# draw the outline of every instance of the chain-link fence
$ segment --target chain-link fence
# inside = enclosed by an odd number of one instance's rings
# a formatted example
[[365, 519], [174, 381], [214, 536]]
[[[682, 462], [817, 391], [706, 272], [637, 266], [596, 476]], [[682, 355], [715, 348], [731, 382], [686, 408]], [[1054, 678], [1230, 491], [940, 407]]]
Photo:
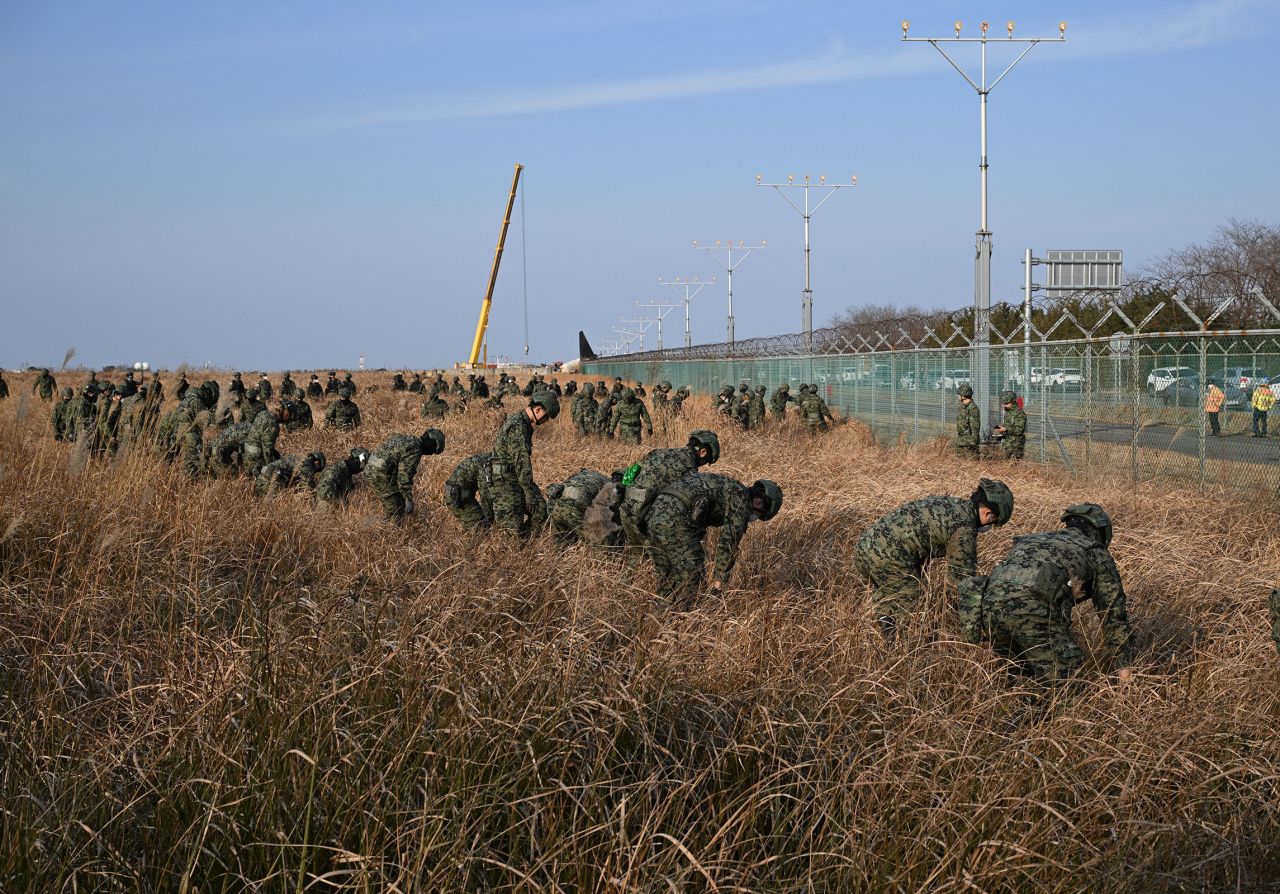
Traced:
[[[1280, 482], [1280, 434], [1268, 422], [1280, 422], [1280, 410], [1270, 409], [1269, 391], [1280, 396], [1280, 328], [1226, 332], [1140, 333], [1092, 335], [1075, 339], [1052, 339], [1036, 329], [1034, 340], [1014, 345], [1012, 335], [990, 349], [988, 392], [994, 397], [1007, 388], [1017, 392], [1028, 417], [1026, 460], [1065, 466], [1076, 472], [1119, 474], [1132, 481], [1180, 480], [1202, 487], [1215, 486], [1260, 491], [1272, 499]], [[729, 384], [765, 385], [770, 393], [781, 384], [815, 383], [831, 409], [867, 424], [882, 443], [954, 437], [958, 385], [973, 381], [978, 346], [883, 348], [866, 339], [847, 353], [786, 351], [790, 356], [727, 356], [708, 347], [600, 359], [584, 364], [583, 373], [647, 383], [666, 380], [709, 396]], [[1206, 410], [1210, 382], [1221, 390], [1221, 405], [1215, 420]], [[981, 408], [986, 432], [998, 423], [999, 401]], [[994, 439], [986, 449], [999, 456]]]

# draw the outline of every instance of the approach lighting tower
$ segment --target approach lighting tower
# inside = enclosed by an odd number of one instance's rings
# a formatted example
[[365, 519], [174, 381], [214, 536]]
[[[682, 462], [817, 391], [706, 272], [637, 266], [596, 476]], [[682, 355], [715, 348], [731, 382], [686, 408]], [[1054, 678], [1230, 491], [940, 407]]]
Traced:
[[[990, 23], [985, 21], [980, 24], [981, 37], [961, 38], [962, 22], [954, 22], [954, 37], [912, 38], [908, 36], [910, 21], [902, 21], [902, 38], [903, 42], [928, 42], [934, 47], [977, 93], [980, 103], [980, 225], [976, 235], [975, 279], [975, 360], [972, 378], [976, 400], [983, 413], [984, 426], [988, 429], [994, 408], [991, 401], [990, 372], [990, 328], [992, 235], [988, 223], [988, 188], [987, 113], [988, 96], [997, 84], [1040, 42], [1065, 42], [1066, 21], [1059, 23], [1059, 37], [1014, 38], [1015, 22], [1006, 22], [1006, 38], [988, 37]], [[999, 76], [989, 82], [987, 75], [987, 48], [989, 42], [1004, 44], [1026, 44], [1021, 51]], [[941, 44], [977, 43], [980, 47], [980, 72], [976, 81], [950, 56]]]
[[635, 301], [636, 306], [654, 309], [655, 315], [654, 321], [657, 323], [657, 350], [660, 351], [664, 350], [663, 330], [663, 319], [667, 315], [679, 305], [665, 302], [647, 302]]
[[[857, 176], [851, 176], [850, 183], [828, 184], [825, 175], [819, 175], [817, 182], [812, 182], [810, 177], [807, 173], [798, 184], [793, 175], [787, 175], [787, 183], [762, 183], [762, 175], [756, 175], [756, 185], [773, 188], [803, 219], [804, 272], [804, 287], [802, 303], [802, 328], [808, 343], [812, 338], [812, 295], [810, 275], [810, 240], [809, 236], [810, 218], [841, 188], [856, 186]], [[803, 209], [784, 191], [792, 188], [804, 190]], [[817, 203], [811, 207], [810, 196], [811, 187], [828, 191]]]
[[[693, 249], [704, 250], [723, 266], [727, 272], [728, 287], [727, 342], [732, 355], [735, 338], [733, 304], [733, 272], [754, 250], [767, 248], [767, 242], [762, 240], [759, 244], [747, 244], [740, 240], [736, 244], [731, 240], [724, 243], [718, 240], [712, 245], [702, 245], [697, 241], [693, 241]], [[727, 249], [727, 259], [720, 256], [721, 249]], [[734, 250], [740, 253], [738, 260], [734, 261]]]
[[716, 278], [712, 277], [708, 282], [703, 282], [698, 278], [678, 277], [672, 281], [666, 281], [659, 277], [658, 282], [671, 288], [681, 294], [681, 299], [684, 305], [685, 315], [684, 348], [691, 348], [690, 309], [691, 300], [708, 284], [714, 284]]

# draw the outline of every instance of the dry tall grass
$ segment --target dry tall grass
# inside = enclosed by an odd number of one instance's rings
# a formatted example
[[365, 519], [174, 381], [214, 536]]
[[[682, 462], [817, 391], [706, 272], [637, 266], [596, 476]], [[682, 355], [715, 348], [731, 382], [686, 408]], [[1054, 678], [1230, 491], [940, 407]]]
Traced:
[[[497, 414], [447, 418], [447, 455], [423, 460], [416, 489], [423, 512], [399, 527], [384, 523], [364, 492], [344, 514], [320, 514], [299, 494], [259, 502], [245, 481], [192, 483], [144, 455], [85, 465], [47, 435], [47, 405], [18, 397], [0, 405], [0, 744], [0, 890], [599, 891], [1280, 891], [1280, 676], [1265, 626], [1263, 593], [1280, 575], [1280, 542], [1272, 509], [1145, 486], [1089, 485], [1027, 467], [955, 462], [941, 447], [880, 451], [853, 425], [814, 443], [789, 430], [756, 436], [727, 429], [695, 398], [670, 441], [703, 424], [720, 428], [725, 454], [716, 471], [779, 480], [788, 501], [778, 519], [752, 528], [729, 592], [686, 615], [655, 607], [650, 570], [627, 571], [582, 549], [464, 538], [437, 500], [452, 464], [489, 444]], [[1087, 497], [1105, 503], [1118, 524], [1115, 546], [1141, 648], [1134, 681], [1118, 685], [1091, 659], [1076, 689], [1049, 697], [1011, 678], [989, 651], [959, 643], [938, 575], [931, 580], [927, 618], [896, 652], [883, 651], [849, 555], [858, 532], [884, 508], [926, 493], [967, 494], [981, 473], [1005, 478], [1018, 496], [1013, 523], [979, 541], [984, 568], [1002, 556], [1016, 534], [1055, 526], [1060, 507]], [[558, 481], [583, 465], [613, 469], [643, 452], [611, 442], [578, 442], [565, 415], [534, 438], [538, 479]], [[284, 449], [371, 447], [392, 431], [420, 431], [416, 401], [384, 390], [359, 398], [366, 422], [356, 437], [317, 432], [285, 436]], [[1099, 628], [1086, 604], [1075, 615], [1089, 654], [1101, 657]]]

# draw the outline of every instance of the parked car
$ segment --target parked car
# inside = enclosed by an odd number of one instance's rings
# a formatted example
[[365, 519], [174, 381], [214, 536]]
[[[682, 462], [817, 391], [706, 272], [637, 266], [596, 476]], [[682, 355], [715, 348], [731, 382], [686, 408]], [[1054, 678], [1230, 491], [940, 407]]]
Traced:
[[[1193, 408], [1203, 406], [1204, 395], [1198, 375], [1178, 379], [1159, 393], [1166, 407], [1178, 406], [1176, 407]], [[1243, 390], [1229, 382], [1224, 386], [1220, 384], [1217, 376], [1210, 376], [1209, 381], [1219, 383], [1224, 393], [1224, 407], [1231, 409], [1244, 409], [1248, 404], [1248, 400]]]
[[903, 390], [912, 391], [917, 390], [915, 375], [914, 371], [908, 371], [899, 379], [899, 388]]
[[953, 391], [963, 384], [972, 385], [971, 372], [967, 369], [952, 369], [944, 372], [934, 385], [935, 390], [949, 390]]
[[1149, 393], [1153, 395], [1159, 395], [1174, 382], [1185, 377], [1197, 377], [1197, 373], [1193, 368], [1182, 366], [1164, 367], [1154, 369], [1149, 373], [1146, 384]]
[[1082, 391], [1084, 382], [1084, 376], [1079, 368], [1054, 368], [1049, 371], [1048, 383], [1049, 388], [1064, 391]]
[[1038, 367], [1032, 367], [1030, 374], [1030, 381], [1033, 386], [1041, 386], [1048, 368]]
[[[1221, 378], [1228, 383], [1235, 384], [1244, 392], [1249, 395], [1260, 382], [1267, 379], [1265, 371], [1258, 367], [1231, 367], [1224, 370]], [[1213, 370], [1210, 377], [1217, 378], [1217, 371]]]

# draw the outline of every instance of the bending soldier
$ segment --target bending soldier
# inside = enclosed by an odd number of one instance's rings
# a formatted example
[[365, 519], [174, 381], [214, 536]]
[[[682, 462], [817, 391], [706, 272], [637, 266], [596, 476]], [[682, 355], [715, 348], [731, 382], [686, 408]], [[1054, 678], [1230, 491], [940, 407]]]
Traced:
[[464, 458], [454, 469], [444, 484], [444, 504], [466, 532], [479, 534], [493, 525], [493, 512], [490, 493], [492, 481], [491, 463], [492, 453], [481, 453]]
[[370, 454], [362, 448], [356, 447], [351, 450], [345, 459], [328, 467], [321, 473], [315, 492], [316, 502], [330, 508], [345, 505], [356, 485], [355, 477], [363, 471]]
[[533, 395], [527, 407], [508, 417], [499, 430], [492, 453], [492, 502], [495, 527], [506, 532], [521, 535], [539, 530], [546, 523], [546, 505], [541, 492], [534, 480], [531, 454], [533, 429], [559, 415], [559, 400], [553, 391], [543, 390]]
[[399, 519], [414, 512], [413, 487], [416, 473], [421, 457], [440, 454], [445, 448], [445, 435], [437, 429], [429, 428], [420, 436], [393, 434], [374, 450], [366, 465], [365, 478], [371, 490], [379, 497], [384, 509], [384, 518]]

